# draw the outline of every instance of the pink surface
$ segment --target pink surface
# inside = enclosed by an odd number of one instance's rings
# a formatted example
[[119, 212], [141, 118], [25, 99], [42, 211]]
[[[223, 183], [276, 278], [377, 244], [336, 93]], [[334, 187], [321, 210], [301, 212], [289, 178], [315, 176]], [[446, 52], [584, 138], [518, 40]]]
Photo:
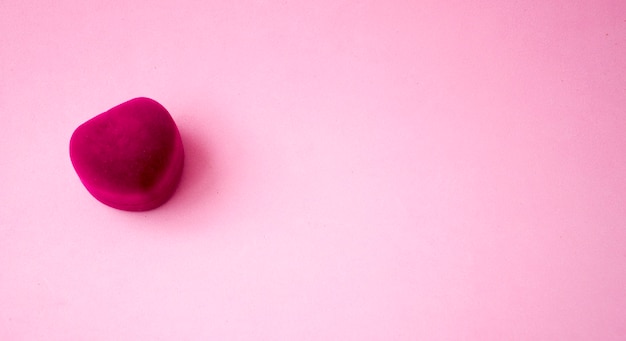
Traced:
[[[341, 1], [182, 1], [28, 2], [8, 0], [0, 3], [0, 340], [626, 340], [626, 1]], [[172, 199], [154, 212], [134, 213], [118, 211], [101, 204], [87, 193], [71, 167], [68, 150], [70, 134], [79, 124], [121, 102], [139, 96], [153, 97], [170, 111], [181, 131], [187, 157], [181, 185]]]

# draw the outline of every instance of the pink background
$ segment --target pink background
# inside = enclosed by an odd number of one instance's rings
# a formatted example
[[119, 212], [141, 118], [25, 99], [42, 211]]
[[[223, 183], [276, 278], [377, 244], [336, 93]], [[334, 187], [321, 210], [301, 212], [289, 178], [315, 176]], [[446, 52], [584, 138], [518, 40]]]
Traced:
[[[0, 340], [626, 340], [626, 1], [355, 1], [28, 1], [3, 0], [0, 9]], [[79, 181], [69, 161], [68, 142], [75, 127], [95, 115], [137, 95], [152, 97], [168, 108], [182, 132], [187, 154], [186, 169], [179, 190], [169, 203], [154, 211], [135, 214], [111, 209], [92, 198]]]

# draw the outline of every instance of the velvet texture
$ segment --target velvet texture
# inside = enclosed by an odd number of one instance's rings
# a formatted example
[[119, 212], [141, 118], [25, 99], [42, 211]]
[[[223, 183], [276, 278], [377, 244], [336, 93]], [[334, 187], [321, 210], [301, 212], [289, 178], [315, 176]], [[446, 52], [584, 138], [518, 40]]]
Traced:
[[70, 155], [71, 161], [80, 179], [88, 191], [97, 199], [108, 206], [127, 211], [143, 211], [153, 209], [163, 204], [173, 195], [180, 181], [184, 162], [184, 150], [179, 131], [174, 121], [166, 109], [156, 101], [142, 97], [127, 101], [85, 122], [74, 131], [70, 141]]

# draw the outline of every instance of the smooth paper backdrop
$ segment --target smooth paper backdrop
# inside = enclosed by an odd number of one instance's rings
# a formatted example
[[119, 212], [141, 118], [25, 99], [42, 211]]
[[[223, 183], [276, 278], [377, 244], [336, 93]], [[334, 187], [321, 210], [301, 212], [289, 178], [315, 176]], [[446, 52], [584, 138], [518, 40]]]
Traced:
[[[626, 340], [626, 1], [273, 1], [5, 1], [0, 1], [0, 340]], [[186, 167], [179, 190], [169, 202], [155, 211], [136, 213], [118, 211], [98, 203], [83, 187], [69, 162], [68, 143], [73, 129], [89, 118], [138, 95], [154, 98], [165, 106], [179, 124], [187, 154]]]

